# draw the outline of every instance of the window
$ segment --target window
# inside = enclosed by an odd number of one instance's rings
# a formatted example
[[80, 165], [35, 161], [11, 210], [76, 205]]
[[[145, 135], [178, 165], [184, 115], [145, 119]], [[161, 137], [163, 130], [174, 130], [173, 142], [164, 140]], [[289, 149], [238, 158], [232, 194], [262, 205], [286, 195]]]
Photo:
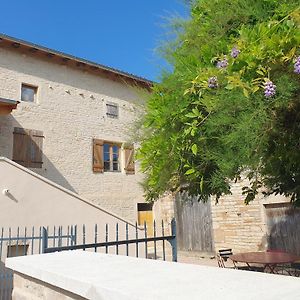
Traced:
[[7, 248], [7, 257], [15, 257], [27, 255], [29, 246], [28, 244], [20, 244], [16, 245], [8, 245]]
[[106, 113], [108, 117], [113, 118], [118, 118], [119, 112], [118, 105], [114, 103], [107, 103], [106, 106], [107, 111]]
[[37, 88], [38, 87], [31, 86], [26, 84], [22, 84], [21, 89], [21, 101], [30, 102], [36, 102]]
[[32, 130], [21, 128], [14, 128], [13, 147], [13, 161], [14, 161], [26, 167], [33, 168], [42, 168], [42, 151], [43, 139], [44, 137], [42, 132], [37, 130]]
[[104, 171], [116, 171], [114, 172], [120, 171], [119, 164], [119, 160], [120, 146], [116, 144], [106, 143], [105, 142], [103, 146], [104, 162]]
[[[93, 139], [93, 171], [96, 173], [101, 173], [110, 171], [113, 172], [121, 172], [121, 165], [124, 166], [124, 170], [126, 174], [135, 174], [134, 152], [134, 148], [132, 144], [127, 145], [123, 145], [123, 147], [121, 150], [121, 143], [117, 143], [104, 141], [99, 139]], [[121, 164], [121, 153], [123, 153], [122, 157], [124, 160]]]

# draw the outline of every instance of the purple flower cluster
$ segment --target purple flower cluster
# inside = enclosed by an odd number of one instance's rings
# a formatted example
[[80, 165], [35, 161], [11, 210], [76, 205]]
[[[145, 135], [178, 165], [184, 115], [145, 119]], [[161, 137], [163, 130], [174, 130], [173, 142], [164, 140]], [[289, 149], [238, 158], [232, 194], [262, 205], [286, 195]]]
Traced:
[[300, 74], [300, 57], [299, 55], [296, 59], [296, 61], [294, 65], [294, 71], [296, 74]]
[[218, 61], [216, 66], [218, 67], [216, 68], [222, 69], [226, 68], [228, 65], [228, 61], [226, 57], [225, 55], [223, 59]]
[[272, 83], [274, 82], [270, 81], [267, 81], [264, 85], [264, 93], [265, 97], [269, 98], [274, 96], [276, 93], [276, 85]]
[[217, 88], [218, 86], [218, 80], [216, 76], [212, 76], [214, 77], [210, 77], [208, 80], [208, 87], [211, 88]]
[[237, 58], [240, 52], [241, 51], [236, 48], [238, 47], [233, 47], [231, 51], [231, 55], [233, 58]]

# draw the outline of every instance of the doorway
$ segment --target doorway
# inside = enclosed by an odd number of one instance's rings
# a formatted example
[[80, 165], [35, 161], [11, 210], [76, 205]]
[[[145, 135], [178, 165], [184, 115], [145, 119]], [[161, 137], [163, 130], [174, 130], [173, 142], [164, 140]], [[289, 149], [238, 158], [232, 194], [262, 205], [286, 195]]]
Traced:
[[146, 224], [147, 230], [147, 236], [153, 237], [153, 220], [154, 222], [153, 213], [153, 204], [151, 203], [139, 203], [137, 204], [138, 214], [138, 225], [140, 226], [144, 226], [144, 224]]

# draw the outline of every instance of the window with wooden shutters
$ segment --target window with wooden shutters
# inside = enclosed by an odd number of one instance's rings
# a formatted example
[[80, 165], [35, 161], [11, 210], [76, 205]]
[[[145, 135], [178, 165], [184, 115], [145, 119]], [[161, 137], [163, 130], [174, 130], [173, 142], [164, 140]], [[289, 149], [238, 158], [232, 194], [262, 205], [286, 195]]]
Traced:
[[125, 147], [124, 145], [125, 157], [125, 167], [124, 169], [126, 174], [135, 174], [135, 170], [134, 155], [134, 146], [132, 145], [126, 145]]
[[122, 145], [118, 143], [105, 141], [97, 139], [93, 139], [93, 171], [97, 173], [110, 172], [120, 172], [120, 147]]
[[14, 128], [13, 147], [13, 160], [18, 163], [26, 167], [31, 168], [42, 168], [43, 160], [42, 162], [43, 156], [42, 150], [43, 146], [43, 132], [36, 130], [32, 130], [21, 128]]

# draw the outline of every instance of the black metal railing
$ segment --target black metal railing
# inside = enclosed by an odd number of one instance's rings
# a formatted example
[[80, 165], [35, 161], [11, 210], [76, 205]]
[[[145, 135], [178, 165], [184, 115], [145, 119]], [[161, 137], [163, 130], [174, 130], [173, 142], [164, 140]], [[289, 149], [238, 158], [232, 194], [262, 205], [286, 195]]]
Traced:
[[[172, 261], [177, 262], [177, 250], [176, 227], [176, 223], [174, 218], [171, 222], [171, 235], [165, 235], [165, 230], [163, 221], [161, 224], [161, 235], [157, 236], [157, 226], [155, 220], [153, 223], [153, 227], [151, 226], [153, 230], [153, 236], [148, 236], [149, 228], [145, 222], [143, 229], [144, 237], [139, 237], [138, 232], [138, 225], [135, 226], [136, 237], [132, 239], [129, 239], [128, 230], [128, 224], [126, 224], [125, 233], [125, 239], [119, 240], [120, 233], [118, 223], [116, 226], [116, 233], [115, 240], [111, 241], [108, 240], [108, 229], [107, 225], [105, 234], [106, 240], [107, 241], [103, 242], [86, 243], [84, 237], [84, 243], [80, 244], [76, 244], [64, 246], [50, 247], [48, 246], [48, 242], [49, 238], [47, 229], [43, 227], [42, 234], [42, 253], [50, 253], [71, 250], [81, 250], [94, 249], [94, 252], [97, 252], [99, 248], [105, 248], [105, 253], [109, 253], [110, 246], [115, 248], [114, 254], [119, 255], [119, 246], [126, 246], [124, 254], [128, 256], [133, 256], [140, 257], [139, 246], [140, 244], [144, 244], [145, 258], [158, 259], [157, 249], [157, 243], [162, 241], [162, 248], [161, 246], [162, 254], [161, 259], [166, 261], [166, 252], [165, 241], [169, 242], [171, 246]], [[136, 245], [134, 254], [129, 253], [129, 245], [134, 244]], [[149, 244], [153, 242], [153, 255], [149, 255]], [[95, 241], [97, 236], [97, 227], [95, 227]]]

